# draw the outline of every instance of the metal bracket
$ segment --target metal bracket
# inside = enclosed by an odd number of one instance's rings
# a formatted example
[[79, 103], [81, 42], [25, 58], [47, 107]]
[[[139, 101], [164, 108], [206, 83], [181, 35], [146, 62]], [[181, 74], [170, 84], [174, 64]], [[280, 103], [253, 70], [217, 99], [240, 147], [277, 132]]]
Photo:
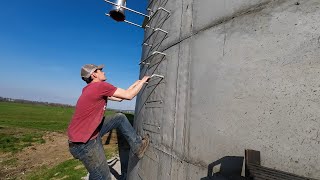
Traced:
[[153, 124], [145, 123], [143, 121], [143, 129], [148, 131], [151, 132], [158, 134], [160, 134], [160, 131], [161, 127], [162, 126]]
[[[142, 28], [142, 26], [132, 22], [125, 20], [123, 22], [136, 26]], [[105, 14], [105, 15], [110, 17], [110, 14], [106, 13]]]
[[161, 100], [155, 100], [151, 101], [147, 101], [145, 104], [145, 108], [147, 109], [149, 109], [154, 108], [152, 109], [157, 108], [163, 108], [163, 101]]

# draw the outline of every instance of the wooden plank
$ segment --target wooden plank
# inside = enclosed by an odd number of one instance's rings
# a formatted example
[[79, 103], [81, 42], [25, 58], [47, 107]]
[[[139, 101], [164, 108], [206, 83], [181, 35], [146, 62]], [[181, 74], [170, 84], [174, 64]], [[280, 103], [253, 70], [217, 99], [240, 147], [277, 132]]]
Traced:
[[260, 152], [258, 151], [247, 149], [245, 151], [245, 158], [246, 164], [252, 164], [261, 165], [261, 163]]
[[260, 152], [258, 151], [247, 149], [245, 151], [245, 177], [250, 177], [250, 170], [248, 166], [246, 165], [251, 164], [255, 164], [260, 165], [261, 163]]
[[248, 177], [255, 179], [277, 180], [315, 180], [313, 179], [300, 176], [290, 173], [274, 169], [261, 166], [261, 161], [260, 152], [258, 151], [246, 149], [245, 152], [245, 176]]

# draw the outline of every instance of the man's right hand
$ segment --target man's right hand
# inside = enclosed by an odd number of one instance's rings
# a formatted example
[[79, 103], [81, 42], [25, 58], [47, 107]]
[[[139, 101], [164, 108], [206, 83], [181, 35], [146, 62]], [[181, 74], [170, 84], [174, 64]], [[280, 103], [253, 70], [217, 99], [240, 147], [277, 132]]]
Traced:
[[150, 76], [144, 76], [141, 81], [143, 81], [143, 83], [149, 82], [148, 81], [150, 78]]
[[142, 79], [137, 81], [126, 90], [119, 88], [114, 92], [113, 96], [117, 98], [129, 100], [133, 99], [139, 92], [143, 86], [150, 78], [150, 76], [144, 76]]

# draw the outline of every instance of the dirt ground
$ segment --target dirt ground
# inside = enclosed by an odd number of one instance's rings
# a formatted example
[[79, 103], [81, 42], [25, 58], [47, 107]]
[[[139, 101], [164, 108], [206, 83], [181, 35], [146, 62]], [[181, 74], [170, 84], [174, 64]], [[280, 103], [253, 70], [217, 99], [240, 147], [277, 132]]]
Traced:
[[[46, 142], [43, 144], [34, 144], [13, 155], [11, 153], [1, 154], [0, 152], [0, 164], [11, 159], [16, 159], [15, 163], [11, 164], [5, 163], [4, 167], [0, 167], [0, 180], [5, 179], [24, 179], [25, 175], [30, 172], [35, 171], [40, 167], [45, 166], [49, 168], [57, 165], [69, 159], [73, 158], [69, 151], [68, 146], [68, 138], [65, 133], [51, 132], [46, 132], [43, 138]], [[111, 147], [116, 147], [118, 142], [117, 139], [117, 134], [114, 130], [112, 132], [110, 137], [108, 132], [102, 139], [103, 142], [106, 142], [106, 144], [110, 144], [112, 146], [104, 146], [105, 150], [115, 150]], [[120, 162], [117, 162], [114, 167], [116, 171], [120, 172]]]
[[47, 132], [44, 136], [45, 144], [36, 144], [32, 146], [26, 148], [14, 155], [10, 155], [12, 153], [0, 154], [0, 162], [6, 161], [10, 159], [16, 158], [18, 160], [12, 165], [6, 165], [0, 168], [0, 179], [8, 179], [16, 177], [21, 178], [27, 173], [32, 171], [44, 165], [48, 167], [52, 167], [73, 157], [71, 155], [68, 150], [67, 138], [66, 134], [59, 133], [55, 132]]

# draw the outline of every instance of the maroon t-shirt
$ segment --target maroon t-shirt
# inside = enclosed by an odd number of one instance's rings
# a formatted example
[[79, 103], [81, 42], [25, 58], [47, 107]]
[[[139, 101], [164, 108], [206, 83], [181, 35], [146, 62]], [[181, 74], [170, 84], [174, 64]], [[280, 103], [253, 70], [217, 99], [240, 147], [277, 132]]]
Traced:
[[71, 142], [82, 142], [84, 143], [91, 139], [95, 138], [97, 135], [97, 128], [101, 122], [106, 108], [108, 95], [112, 97], [117, 88], [110, 84], [105, 82], [91, 82], [87, 86], [83, 88], [82, 93], [77, 102], [75, 109], [75, 111], [68, 128], [68, 137]]

